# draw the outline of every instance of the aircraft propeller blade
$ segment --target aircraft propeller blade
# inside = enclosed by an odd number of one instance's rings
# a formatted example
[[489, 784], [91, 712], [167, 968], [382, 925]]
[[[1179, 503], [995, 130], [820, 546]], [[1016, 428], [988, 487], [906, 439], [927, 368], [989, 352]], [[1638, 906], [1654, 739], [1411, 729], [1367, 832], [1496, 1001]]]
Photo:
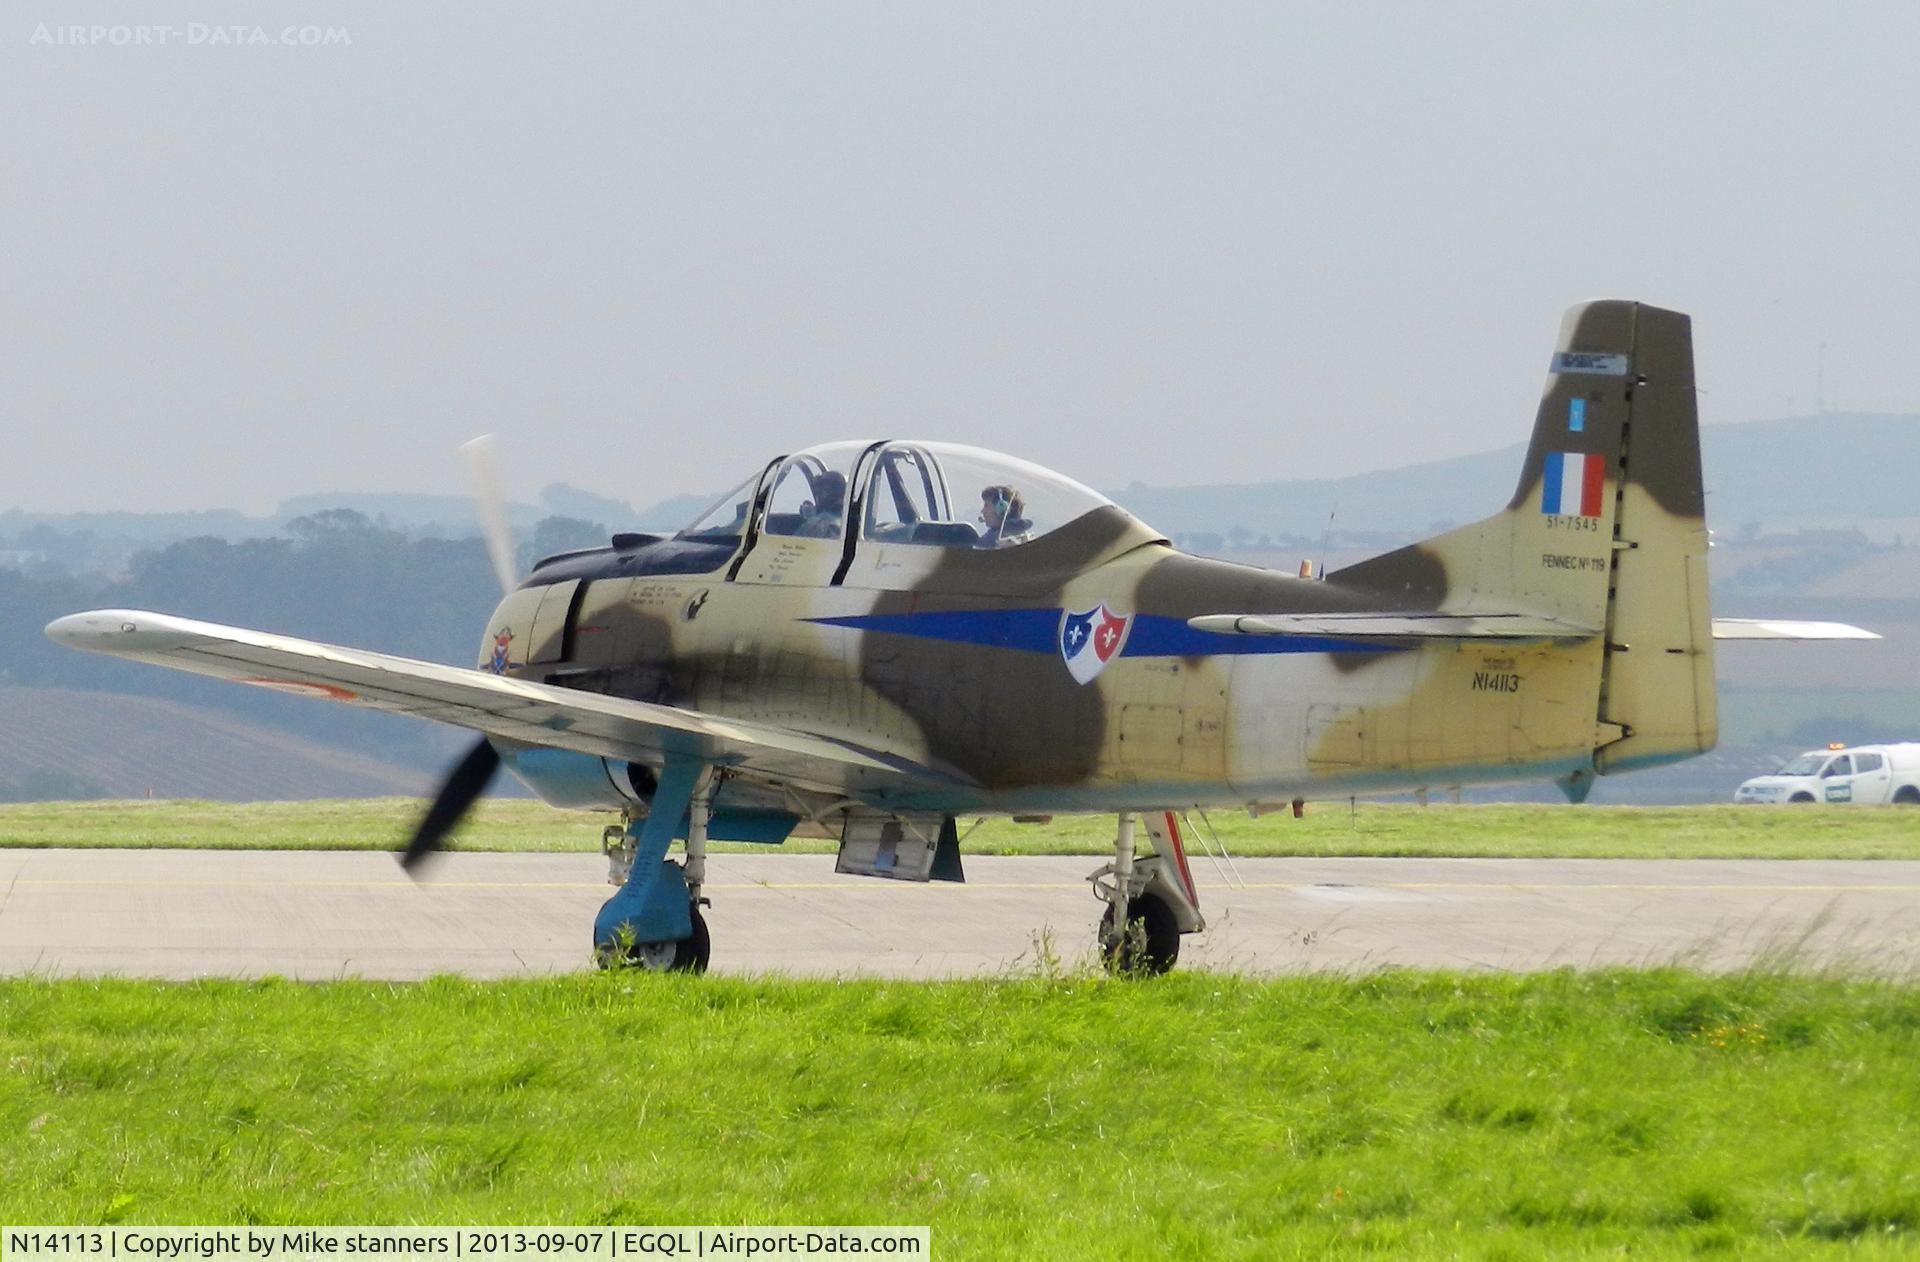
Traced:
[[476, 508], [482, 523], [489, 552], [504, 594], [514, 590], [516, 571], [511, 533], [505, 511], [505, 498], [499, 478], [493, 436], [488, 434], [474, 438], [461, 446], [473, 486]]
[[484, 792], [500, 765], [500, 757], [487, 738], [482, 737], [452, 770], [409, 842], [399, 861], [404, 870], [412, 872], [427, 855], [439, 849], [442, 842]]

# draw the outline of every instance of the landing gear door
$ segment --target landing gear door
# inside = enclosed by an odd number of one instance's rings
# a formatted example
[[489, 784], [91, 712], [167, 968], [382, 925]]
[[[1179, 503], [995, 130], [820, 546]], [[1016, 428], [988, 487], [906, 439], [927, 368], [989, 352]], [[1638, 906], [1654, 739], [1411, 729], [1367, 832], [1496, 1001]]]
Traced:
[[949, 816], [913, 814], [899, 815], [859, 814], [847, 816], [835, 872], [920, 882], [939, 880], [963, 882], [955, 821]]

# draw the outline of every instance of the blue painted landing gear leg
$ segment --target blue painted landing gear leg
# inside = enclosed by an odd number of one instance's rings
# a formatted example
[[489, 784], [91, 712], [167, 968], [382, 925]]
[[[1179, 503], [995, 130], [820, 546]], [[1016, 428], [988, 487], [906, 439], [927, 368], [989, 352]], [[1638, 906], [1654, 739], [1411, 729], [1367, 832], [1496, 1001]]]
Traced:
[[[595, 958], [603, 968], [620, 962], [654, 971], [705, 971], [710, 955], [710, 941], [704, 920], [694, 902], [699, 894], [689, 888], [689, 871], [665, 858], [681, 818], [689, 818], [689, 867], [697, 857], [704, 867], [706, 796], [711, 784], [711, 771], [699, 762], [670, 761], [662, 772], [647, 815], [636, 834], [633, 862], [625, 884], [600, 909], [594, 925]], [[694, 880], [703, 880], [704, 872], [695, 872]]]

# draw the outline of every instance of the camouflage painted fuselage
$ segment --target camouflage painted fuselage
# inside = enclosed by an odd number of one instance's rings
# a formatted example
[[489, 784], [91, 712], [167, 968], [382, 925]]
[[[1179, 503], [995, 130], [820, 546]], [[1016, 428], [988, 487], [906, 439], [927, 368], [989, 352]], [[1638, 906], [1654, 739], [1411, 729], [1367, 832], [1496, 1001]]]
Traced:
[[[1314, 580], [1185, 555], [1122, 510], [1105, 506], [1024, 545], [987, 550], [745, 533], [727, 547], [645, 538], [544, 563], [491, 619], [480, 657], [516, 676], [792, 728], [908, 759], [947, 774], [947, 783], [903, 788], [849, 773], [803, 785], [898, 809], [1027, 812], [1278, 803], [1290, 799], [1520, 778], [1579, 777], [1691, 755], [1714, 743], [1711, 643], [1705, 595], [1705, 538], [1687, 318], [1634, 303], [1576, 307], [1565, 323], [1518, 487], [1508, 507], [1483, 521]], [[1523, 642], [1241, 635], [1194, 629], [1188, 620], [1203, 615], [1526, 611], [1590, 630]], [[1087, 683], [1070, 669], [1062, 632], [1066, 617], [1103, 606], [1126, 620], [1124, 640]], [[1585, 505], [1567, 513], [1554, 483], [1567, 457], [1597, 459]]]

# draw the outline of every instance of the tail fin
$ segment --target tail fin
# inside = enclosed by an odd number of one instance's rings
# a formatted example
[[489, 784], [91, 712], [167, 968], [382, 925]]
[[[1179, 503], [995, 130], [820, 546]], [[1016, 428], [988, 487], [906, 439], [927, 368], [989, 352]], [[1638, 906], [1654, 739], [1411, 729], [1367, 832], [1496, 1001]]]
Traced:
[[1335, 582], [1373, 589], [1444, 612], [1531, 614], [1590, 629], [1601, 643], [1594, 706], [1594, 770], [1603, 773], [1680, 759], [1713, 747], [1717, 732], [1706, 566], [1707, 548], [1689, 317], [1634, 301], [1599, 301], [1572, 308], [1563, 321], [1517, 489], [1505, 510], [1479, 522], [1331, 574]]

